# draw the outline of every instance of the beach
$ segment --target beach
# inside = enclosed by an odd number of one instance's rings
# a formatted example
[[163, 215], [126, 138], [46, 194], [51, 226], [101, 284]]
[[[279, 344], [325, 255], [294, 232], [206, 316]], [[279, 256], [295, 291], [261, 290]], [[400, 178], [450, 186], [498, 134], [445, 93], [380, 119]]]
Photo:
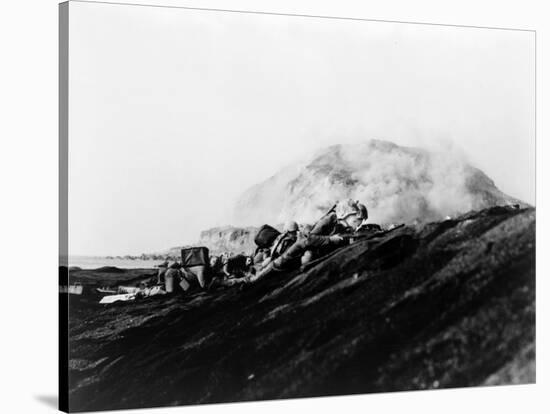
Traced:
[[155, 269], [120, 269], [115, 267], [69, 271], [71, 281], [84, 285], [83, 295], [69, 295], [69, 392], [71, 407], [75, 411], [150, 407], [363, 393], [529, 383], [535, 382], [535, 210], [498, 207], [419, 227], [405, 226], [377, 238], [357, 242], [339, 250], [308, 268], [275, 274], [252, 284], [162, 295], [107, 305], [98, 304], [102, 295], [94, 289], [100, 286], [135, 285], [156, 275]]

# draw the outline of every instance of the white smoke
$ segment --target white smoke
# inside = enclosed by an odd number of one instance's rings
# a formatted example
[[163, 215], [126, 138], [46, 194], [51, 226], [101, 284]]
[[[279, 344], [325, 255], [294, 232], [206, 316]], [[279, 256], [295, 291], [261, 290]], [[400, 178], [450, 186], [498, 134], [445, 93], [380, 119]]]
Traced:
[[358, 180], [358, 184], [351, 190], [350, 196], [363, 201], [369, 206], [371, 220], [375, 222], [407, 222], [415, 220], [431, 220], [471, 210], [474, 205], [474, 196], [468, 189], [466, 184], [471, 175], [472, 169], [467, 167], [466, 163], [455, 154], [449, 153], [434, 153], [405, 151], [398, 147], [385, 147], [371, 146], [359, 151], [349, 147], [344, 147], [345, 159], [351, 162], [354, 172], [352, 176]]
[[[484, 174], [470, 166], [457, 152], [450, 150], [434, 152], [402, 147], [388, 142], [375, 140], [357, 145], [341, 145], [330, 147], [318, 153], [308, 162], [288, 168], [266, 181], [252, 188], [243, 195], [236, 206], [235, 223], [241, 225], [257, 225], [265, 223], [282, 223], [291, 219], [301, 222], [314, 222], [338, 200], [348, 198], [356, 199], [366, 204], [369, 211], [369, 221], [382, 224], [388, 223], [436, 220], [493, 204], [497, 201], [505, 202], [505, 197]], [[471, 181], [477, 182], [476, 190], [472, 191]]]

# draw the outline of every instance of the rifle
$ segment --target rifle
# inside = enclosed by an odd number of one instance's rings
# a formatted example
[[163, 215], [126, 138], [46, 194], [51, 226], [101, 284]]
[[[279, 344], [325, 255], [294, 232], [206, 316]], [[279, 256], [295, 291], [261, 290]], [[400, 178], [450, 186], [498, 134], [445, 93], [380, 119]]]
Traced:
[[341, 237], [349, 244], [355, 243], [356, 242], [365, 240], [379, 237], [387, 234], [397, 229], [401, 228], [405, 226], [405, 224], [400, 224], [388, 230], [382, 230], [374, 232], [362, 233], [354, 233], [338, 235]]

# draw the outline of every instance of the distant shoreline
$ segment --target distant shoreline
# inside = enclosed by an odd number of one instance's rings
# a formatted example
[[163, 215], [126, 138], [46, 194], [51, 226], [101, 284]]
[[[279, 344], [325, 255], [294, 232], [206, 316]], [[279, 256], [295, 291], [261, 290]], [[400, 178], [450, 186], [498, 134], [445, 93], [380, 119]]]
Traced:
[[68, 261], [68, 268], [74, 268], [76, 267], [81, 269], [92, 270], [104, 267], [116, 267], [122, 269], [153, 269], [166, 260], [165, 258], [151, 259], [132, 258], [108, 256], [107, 257], [93, 256], [69, 256]]

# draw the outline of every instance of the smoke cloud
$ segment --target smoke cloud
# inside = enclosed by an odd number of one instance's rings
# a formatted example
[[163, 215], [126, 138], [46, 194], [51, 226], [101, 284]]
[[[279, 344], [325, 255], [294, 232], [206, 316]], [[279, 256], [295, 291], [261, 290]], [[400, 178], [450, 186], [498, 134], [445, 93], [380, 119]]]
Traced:
[[348, 198], [358, 199], [366, 205], [369, 211], [369, 222], [382, 224], [431, 221], [498, 204], [504, 204], [516, 201], [502, 193], [484, 173], [468, 164], [460, 154], [450, 149], [429, 152], [421, 149], [402, 147], [386, 141], [371, 140], [357, 145], [335, 145], [319, 151], [310, 159], [286, 168], [276, 175], [246, 191], [237, 202], [233, 222], [238, 225], [260, 225], [264, 223], [282, 223], [288, 220], [296, 220], [303, 223], [313, 223], [338, 200]]

